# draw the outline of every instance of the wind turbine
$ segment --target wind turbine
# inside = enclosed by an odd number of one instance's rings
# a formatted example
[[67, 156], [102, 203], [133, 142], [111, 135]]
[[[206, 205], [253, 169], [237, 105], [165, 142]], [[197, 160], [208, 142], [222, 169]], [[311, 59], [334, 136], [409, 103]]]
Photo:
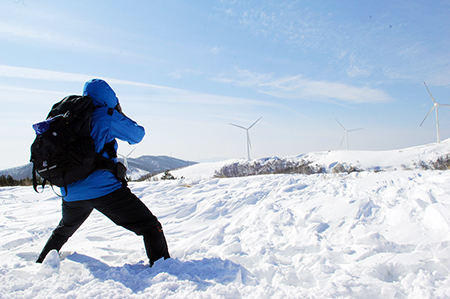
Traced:
[[230, 123], [229, 124], [245, 130], [246, 130], [247, 140], [247, 146], [248, 160], [250, 160], [250, 152], [251, 144], [249, 135], [249, 131], [262, 117], [259, 118], [259, 119], [255, 121], [252, 125], [247, 128], [246, 128], [242, 126]]
[[347, 151], [349, 149], [348, 144], [348, 132], [359, 130], [363, 129], [361, 128], [360, 128], [348, 130], [336, 119], [336, 120], [344, 130], [345, 132], [343, 138], [342, 138], [340, 146], [342, 146], [342, 144], [344, 140], [345, 138], [346, 140], [346, 147]]
[[122, 156], [124, 160], [124, 164], [127, 169], [128, 169], [128, 162], [127, 160], [128, 158], [131, 154], [136, 148], [135, 146], [128, 154], [128, 155], [125, 156], [121, 154], [118, 155]]
[[450, 106], [450, 105], [446, 104], [441, 104], [437, 103], [429, 90], [425, 82], [424, 83], [425, 87], [426, 87], [429, 94], [434, 104], [420, 125], [421, 126], [432, 111], [434, 109], [435, 109], [436, 117], [436, 121], [437, 139], [437, 143], [440, 143], [441, 139], [440, 141], [439, 123], [438, 112], [438, 106]]

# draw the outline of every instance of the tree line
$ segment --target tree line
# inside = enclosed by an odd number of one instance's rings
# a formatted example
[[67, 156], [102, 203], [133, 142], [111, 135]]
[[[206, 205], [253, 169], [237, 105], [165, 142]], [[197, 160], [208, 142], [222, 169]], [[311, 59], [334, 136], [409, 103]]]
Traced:
[[[14, 179], [11, 175], [4, 176], [6, 175], [1, 175], [0, 178], [0, 186], [28, 186], [33, 185], [33, 181], [31, 178], [27, 178], [18, 180]], [[37, 179], [38, 184], [42, 183], [42, 180], [39, 176]]]
[[[9, 186], [31, 186], [33, 185], [33, 181], [31, 178], [27, 178], [18, 180], [14, 179], [11, 175], [1, 175], [0, 178], [0, 187]], [[179, 178], [175, 177], [167, 170], [161, 178], [161, 180], [169, 180], [184, 179], [184, 177]], [[143, 176], [137, 180], [136, 181], [154, 180], [158, 180], [155, 173], [151, 174], [150, 174]], [[38, 176], [37, 177], [37, 183], [38, 185], [42, 184], [42, 178]], [[132, 181], [131, 179], [127, 179], [128, 181]]]

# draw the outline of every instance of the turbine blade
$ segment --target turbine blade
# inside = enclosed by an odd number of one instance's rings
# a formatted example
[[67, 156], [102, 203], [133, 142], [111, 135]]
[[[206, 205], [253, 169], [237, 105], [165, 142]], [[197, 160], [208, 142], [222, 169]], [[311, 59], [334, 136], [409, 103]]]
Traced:
[[438, 102], [438, 106], [450, 106], [450, 104], [439, 104]]
[[355, 131], [364, 129], [362, 128], [358, 128], [356, 129], [348, 130], [347, 132]]
[[336, 119], [335, 119], [340, 125], [345, 131], [347, 129]]
[[229, 124], [237, 127], [242, 129], [247, 130], [247, 128], [243, 127], [242, 126], [230, 123]]
[[435, 107], [436, 106], [433, 106], [423, 120], [420, 125], [421, 127], [422, 125], [426, 119]]
[[262, 115], [258, 120], [253, 123], [248, 129], [252, 128], [262, 117]]
[[341, 147], [346, 135], [345, 132], [341, 141], [340, 146]]
[[128, 154], [126, 157], [129, 157], [131, 154], [136, 148], [135, 146]]
[[432, 100], [435, 104], [436, 102], [432, 95], [425, 82], [424, 83], [424, 84], [429, 94], [432, 99]]
[[249, 148], [252, 148], [249, 134], [248, 129], [247, 131], [247, 141]]

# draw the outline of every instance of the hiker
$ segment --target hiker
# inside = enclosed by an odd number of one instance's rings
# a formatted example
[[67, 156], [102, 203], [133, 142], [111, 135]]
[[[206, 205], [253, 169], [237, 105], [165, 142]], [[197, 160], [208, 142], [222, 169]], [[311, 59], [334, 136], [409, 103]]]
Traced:
[[[68, 184], [66, 189], [61, 188], [61, 193], [65, 194], [62, 201], [62, 219], [51, 235], [39, 256], [36, 262], [41, 264], [48, 253], [54, 249], [59, 250], [75, 232], [89, 216], [93, 209], [96, 209], [115, 223], [143, 237], [146, 251], [150, 262], [150, 267], [160, 258], [170, 258], [165, 237], [160, 222], [137, 196], [132, 193], [125, 183], [120, 181], [112, 171], [102, 170], [97, 170], [85, 178]], [[105, 152], [104, 156], [117, 162], [117, 147], [116, 138], [132, 144], [140, 143], [145, 134], [144, 128], [123, 114], [121, 107], [115, 93], [108, 83], [100, 79], [92, 79], [84, 84], [83, 96], [90, 96], [96, 109], [91, 114], [91, 135], [95, 144], [95, 149], [98, 154], [108, 142], [113, 142], [113, 149]]]

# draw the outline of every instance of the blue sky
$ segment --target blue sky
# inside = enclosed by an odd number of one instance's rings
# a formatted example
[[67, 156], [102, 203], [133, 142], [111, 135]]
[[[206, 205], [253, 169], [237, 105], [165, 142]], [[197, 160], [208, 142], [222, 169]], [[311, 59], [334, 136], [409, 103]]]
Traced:
[[[131, 155], [169, 155], [186, 160], [201, 161], [223, 158], [243, 158], [247, 156], [245, 131], [228, 124], [232, 123], [247, 127], [262, 116], [261, 120], [250, 130], [251, 158], [296, 155], [312, 151], [345, 150], [345, 142], [340, 146], [344, 132], [336, 118], [348, 129], [363, 128], [349, 133], [349, 149], [354, 150], [389, 150], [436, 142], [435, 114], [431, 114], [420, 128], [419, 125], [433, 104], [423, 82], [427, 84], [436, 101], [450, 105], [450, 1], [444, 1], [227, 1], [137, 1], [99, 1], [3, 0], [0, 15], [0, 135], [1, 150], [0, 169], [26, 164], [29, 159], [29, 148], [35, 137], [31, 125], [42, 120], [47, 114], [52, 104], [67, 95], [81, 93], [84, 82], [92, 78], [102, 78], [108, 81], [118, 95], [125, 113], [145, 127], [147, 135]], [[450, 138], [450, 107], [439, 107], [441, 140]], [[119, 153], [126, 154], [133, 148], [120, 142]]]

